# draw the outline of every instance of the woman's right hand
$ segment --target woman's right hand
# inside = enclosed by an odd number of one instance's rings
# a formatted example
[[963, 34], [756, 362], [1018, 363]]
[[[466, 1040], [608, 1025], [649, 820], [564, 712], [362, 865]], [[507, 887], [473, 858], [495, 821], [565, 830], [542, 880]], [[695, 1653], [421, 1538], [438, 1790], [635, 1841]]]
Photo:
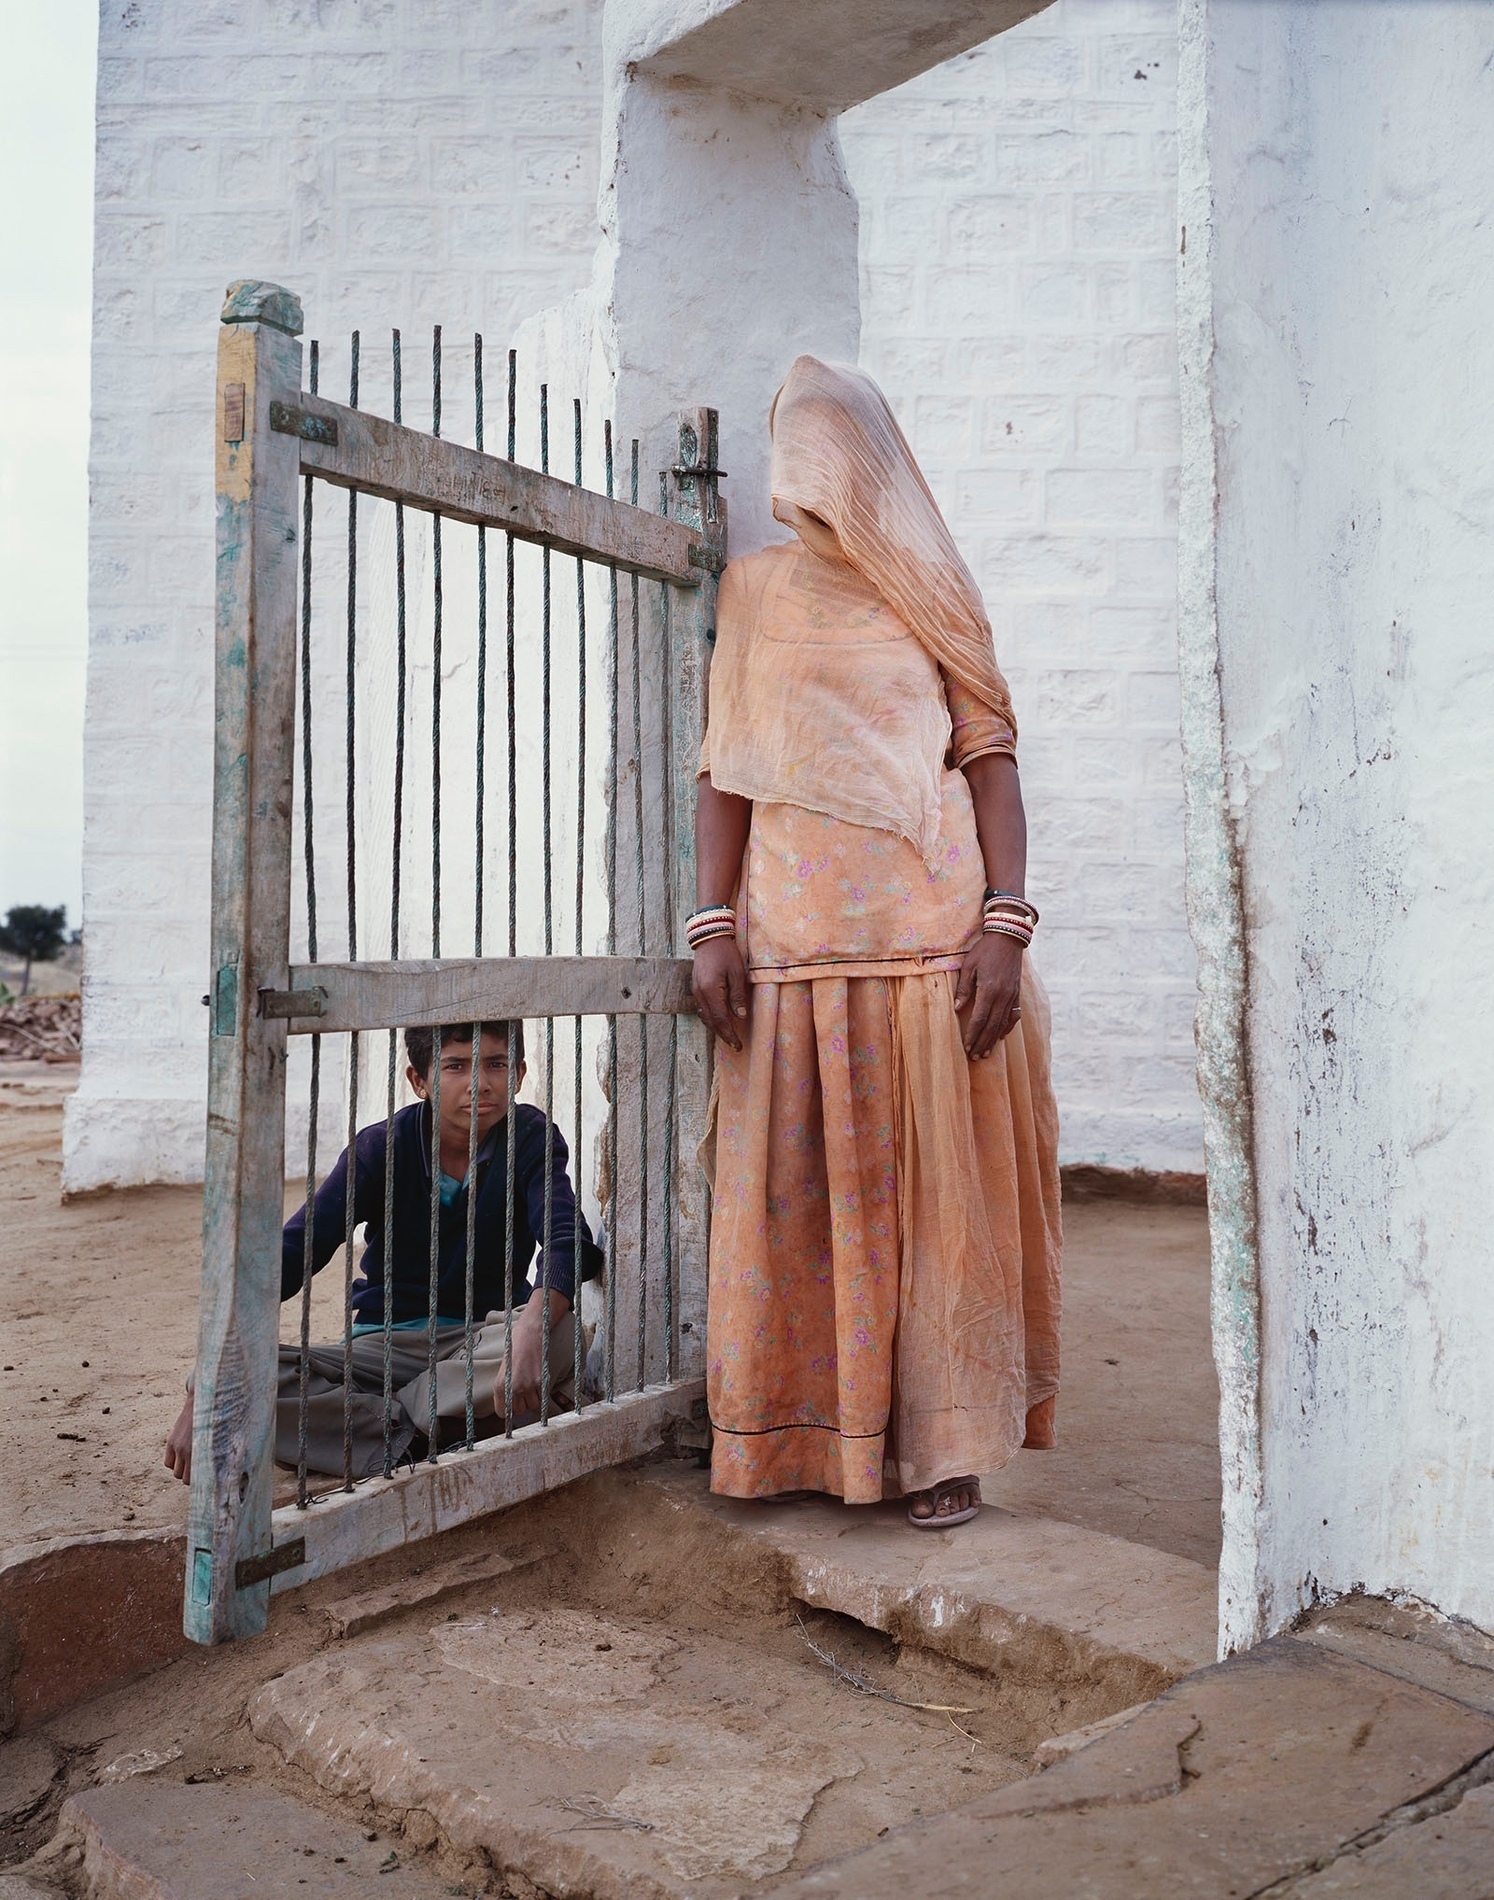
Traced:
[[744, 964], [736, 938], [728, 936], [709, 940], [694, 952], [692, 989], [697, 1011], [711, 1032], [738, 1052], [742, 1047], [742, 1024], [748, 1013], [749, 988]]

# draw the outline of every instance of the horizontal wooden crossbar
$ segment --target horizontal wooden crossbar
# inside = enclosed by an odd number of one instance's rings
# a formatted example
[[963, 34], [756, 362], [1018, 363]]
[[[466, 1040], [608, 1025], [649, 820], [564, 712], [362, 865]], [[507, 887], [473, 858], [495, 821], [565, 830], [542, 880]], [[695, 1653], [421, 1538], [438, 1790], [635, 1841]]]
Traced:
[[696, 1422], [704, 1410], [704, 1380], [659, 1385], [524, 1428], [508, 1440], [497, 1437], [403, 1470], [390, 1479], [368, 1479], [351, 1492], [333, 1491], [303, 1511], [291, 1505], [273, 1512], [271, 1550], [262, 1562], [271, 1566], [279, 1548], [304, 1540], [302, 1562], [270, 1571], [272, 1594], [293, 1588], [333, 1571], [422, 1539], [568, 1484], [594, 1471], [640, 1457], [662, 1445], [670, 1421]]
[[646, 577], [694, 588], [720, 560], [687, 525], [526, 467], [303, 393], [298, 406], [277, 405], [271, 424], [278, 432], [300, 436], [300, 468], [329, 482], [474, 525], [503, 530], [519, 538]]
[[289, 990], [260, 992], [260, 1014], [287, 1020], [292, 1035], [555, 1016], [693, 1013], [690, 960], [659, 957], [555, 957], [481, 958], [292, 965]]

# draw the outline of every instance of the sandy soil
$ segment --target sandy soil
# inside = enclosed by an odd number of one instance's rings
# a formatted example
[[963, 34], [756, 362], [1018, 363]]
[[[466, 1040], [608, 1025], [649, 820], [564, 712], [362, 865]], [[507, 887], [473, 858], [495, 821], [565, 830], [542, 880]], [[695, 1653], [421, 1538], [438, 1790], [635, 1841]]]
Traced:
[[[185, 1523], [185, 1493], [161, 1466], [161, 1442], [179, 1406], [195, 1343], [201, 1197], [196, 1189], [154, 1188], [60, 1202], [61, 1104], [76, 1075], [39, 1064], [10, 1064], [0, 1074], [0, 1343], [0, 1428], [21, 1451], [0, 1501], [0, 1550], [61, 1534]], [[1059, 1451], [1023, 1454], [984, 1486], [987, 1498], [1011, 1508], [1053, 1516], [1212, 1565], [1219, 1554], [1217, 1391], [1209, 1346], [1207, 1229], [1203, 1209], [1091, 1201], [1066, 1208], [1067, 1255]], [[320, 1275], [313, 1310], [318, 1337], [333, 1337], [338, 1321], [340, 1274]], [[292, 1337], [298, 1315], [287, 1308], [285, 1337]]]
[[1063, 1383], [1058, 1406], [1059, 1448], [1049, 1453], [1023, 1453], [982, 1487], [985, 1498], [1014, 1510], [1061, 1519], [1215, 1567], [1221, 1539], [1217, 1381], [1210, 1342], [1208, 1220], [1203, 1207], [1142, 1206], [1096, 1199], [1065, 1207]]
[[[64, 1204], [60, 1187], [62, 1103], [76, 1083], [76, 1070], [35, 1063], [0, 1063], [0, 1432], [20, 1450], [0, 1497], [0, 1551], [67, 1534], [186, 1524], [186, 1492], [161, 1465], [163, 1439], [182, 1402], [185, 1378], [195, 1354], [201, 1221], [201, 1190], [162, 1187], [101, 1194]], [[327, 1273], [315, 1291], [314, 1321], [328, 1337], [338, 1324], [340, 1276]]]

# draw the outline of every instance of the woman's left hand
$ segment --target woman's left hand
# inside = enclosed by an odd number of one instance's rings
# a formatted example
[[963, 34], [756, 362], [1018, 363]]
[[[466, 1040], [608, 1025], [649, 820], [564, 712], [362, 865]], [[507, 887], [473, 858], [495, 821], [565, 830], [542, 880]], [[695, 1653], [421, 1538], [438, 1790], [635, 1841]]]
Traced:
[[968, 951], [960, 968], [955, 997], [966, 1055], [972, 1060], [984, 1058], [1020, 1021], [1020, 986], [1024, 949], [1016, 939], [998, 932], [983, 932], [976, 944]]

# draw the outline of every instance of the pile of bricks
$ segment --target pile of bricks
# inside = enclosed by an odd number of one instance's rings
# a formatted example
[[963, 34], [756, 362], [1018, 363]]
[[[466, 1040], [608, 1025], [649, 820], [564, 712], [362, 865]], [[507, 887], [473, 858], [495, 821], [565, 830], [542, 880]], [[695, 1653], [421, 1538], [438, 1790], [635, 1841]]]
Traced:
[[52, 995], [35, 995], [0, 1005], [0, 1059], [45, 1061], [51, 1063], [70, 1063], [79, 1060], [81, 1049], [81, 999], [77, 992]]

